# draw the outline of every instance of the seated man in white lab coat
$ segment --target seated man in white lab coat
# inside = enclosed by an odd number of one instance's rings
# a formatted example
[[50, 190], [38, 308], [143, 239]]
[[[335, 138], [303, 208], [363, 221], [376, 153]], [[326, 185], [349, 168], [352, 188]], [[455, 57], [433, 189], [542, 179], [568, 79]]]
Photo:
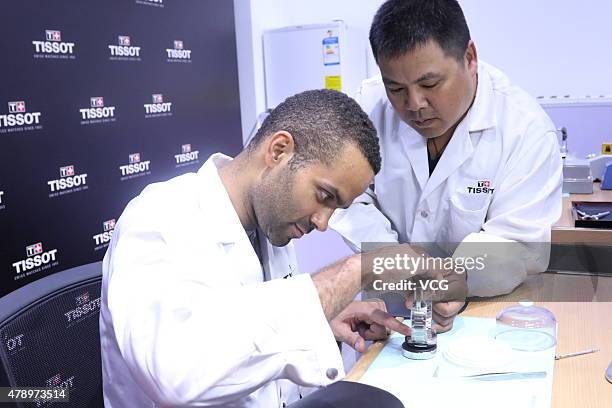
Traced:
[[199, 171], [151, 185], [129, 203], [118, 222], [103, 264], [102, 304], [100, 318], [104, 395], [106, 408], [166, 406], [280, 407], [300, 397], [298, 386], [323, 386], [342, 378], [343, 368], [336, 340], [345, 341], [363, 352], [366, 339], [384, 338], [389, 328], [407, 335], [411, 331], [384, 311], [382, 302], [350, 302], [363, 285], [360, 256], [348, 257], [314, 275], [291, 276], [297, 267], [291, 241], [315, 229], [324, 230], [334, 209], [347, 206], [368, 187], [380, 166], [379, 146], [372, 123], [354, 100], [334, 90], [307, 91], [287, 99], [270, 114], [249, 146], [234, 159], [219, 153], [212, 155]]
[[[382, 164], [373, 186], [346, 211], [337, 211], [329, 224], [356, 250], [365, 242], [436, 243], [454, 255], [478, 252], [478, 243], [501, 242], [495, 248], [501, 253], [495, 261], [489, 257], [488, 267], [468, 274], [469, 294], [475, 296], [491, 296], [510, 292], [528, 276], [545, 270], [549, 260], [550, 229], [561, 215], [562, 167], [554, 125], [536, 101], [525, 92], [512, 84], [502, 72], [479, 60], [462, 11], [456, 0], [389, 0], [378, 9], [370, 29], [370, 43], [382, 75], [363, 82], [356, 98], [377, 128], [381, 148]], [[441, 330], [448, 330], [464, 302], [436, 304], [433, 314]]]

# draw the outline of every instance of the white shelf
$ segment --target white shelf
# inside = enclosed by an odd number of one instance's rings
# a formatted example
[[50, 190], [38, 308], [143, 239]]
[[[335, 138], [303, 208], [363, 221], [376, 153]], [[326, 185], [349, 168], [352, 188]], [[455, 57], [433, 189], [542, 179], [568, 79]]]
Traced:
[[580, 107], [603, 106], [612, 106], [612, 96], [606, 95], [590, 97], [590, 96], [576, 97], [567, 95], [569, 96], [547, 97], [537, 97], [536, 99], [540, 104], [542, 106], [546, 108], [563, 107]]

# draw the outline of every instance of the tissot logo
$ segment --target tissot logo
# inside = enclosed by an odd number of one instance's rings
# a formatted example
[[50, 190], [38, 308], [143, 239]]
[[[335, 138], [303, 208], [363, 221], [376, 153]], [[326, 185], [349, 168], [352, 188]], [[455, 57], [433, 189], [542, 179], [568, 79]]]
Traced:
[[184, 48], [183, 40], [174, 40], [174, 49], [166, 48], [167, 58], [167, 62], [191, 62], [191, 50]]
[[97, 234], [92, 237], [96, 245], [94, 249], [96, 251], [107, 247], [112, 237], [113, 232], [115, 227], [115, 219], [111, 219], [103, 222], [102, 224], [103, 232]]
[[39, 243], [32, 244], [25, 247], [27, 258], [13, 263], [12, 265], [18, 275], [14, 278], [16, 279], [47, 269], [58, 264], [56, 260], [58, 250], [55, 249], [44, 251], [42, 242], [37, 242]]
[[104, 101], [103, 97], [91, 97], [90, 99], [90, 103], [92, 108], [103, 107], [104, 107]]
[[81, 125], [86, 125], [93, 124], [114, 122], [116, 121], [115, 114], [115, 106], [105, 106], [104, 98], [100, 96], [95, 97], [90, 97], [90, 108], [83, 108], [79, 109], [81, 116]]
[[109, 231], [114, 230], [115, 226], [115, 219], [110, 219], [112, 220], [104, 221], [103, 223], [103, 227], [104, 231]]
[[75, 169], [73, 165], [68, 165], [59, 168], [60, 179], [50, 180], [46, 183], [50, 186], [50, 192], [49, 197], [51, 198], [88, 189], [87, 182], [87, 174], [76, 174]]
[[37, 40], [33, 40], [32, 43], [35, 51], [34, 58], [59, 59], [75, 59], [74, 53], [75, 43], [71, 42], [62, 42], [62, 35], [60, 30], [51, 30], [47, 29], [45, 32], [45, 41]]
[[125, 180], [146, 175], [150, 174], [150, 161], [141, 161], [141, 157], [140, 153], [133, 153], [128, 156], [128, 164], [120, 166], [119, 165], [119, 169], [122, 175], [121, 180]]
[[59, 385], [62, 381], [61, 380], [61, 375], [58, 373], [53, 376], [46, 381], [46, 385], [51, 387]]
[[89, 296], [89, 292], [85, 292], [79, 295], [75, 298], [77, 307], [82, 305], [89, 302], [90, 298]]
[[26, 112], [25, 103], [24, 101], [14, 101], [12, 102], [8, 102], [9, 113], [21, 113]]
[[18, 334], [18, 335], [8, 338], [6, 338], [5, 344], [8, 351], [12, 353], [18, 351], [24, 347], [24, 339], [23, 341], [24, 334]]
[[[63, 380], [60, 373], [58, 373], [46, 380], [46, 386], [54, 388], [57, 387], [71, 390], [74, 386], [74, 381], [75, 377], [71, 376]], [[49, 401], [47, 400], [39, 400], [42, 401]]]
[[54, 41], [61, 42], [61, 32], [56, 30], [46, 30], [46, 37], [47, 41]]
[[151, 118], [168, 116], [172, 116], [172, 102], [164, 102], [163, 94], [152, 94], [152, 103], [144, 104], [145, 114], [145, 118]]
[[20, 132], [21, 131], [38, 130], [42, 129], [41, 120], [41, 112], [26, 112], [26, 103], [23, 99], [18, 101], [12, 101], [8, 102], [8, 114], [0, 114], [0, 133]]
[[199, 157], [199, 150], [192, 151], [191, 144], [185, 144], [181, 146], [181, 153], [174, 155], [176, 162], [176, 167], [181, 167], [186, 165], [190, 165], [199, 162], [198, 155]]
[[481, 193], [489, 194], [493, 194], [493, 193], [495, 189], [491, 187], [493, 186], [492, 185], [491, 181], [487, 180], [479, 180], [481, 181], [477, 181], [475, 186], [469, 187], [468, 185], [467, 189], [468, 193], [473, 194], [483, 194]]
[[91, 313], [100, 309], [100, 297], [91, 300], [89, 292], [84, 292], [75, 297], [76, 308], [70, 310], [64, 314], [67, 319], [67, 323], [72, 323], [81, 319], [82, 318], [93, 315]]
[[26, 247], [26, 255], [29, 257], [42, 253], [43, 251], [42, 243], [37, 243]]
[[164, 6], [163, 0], [135, 0], [135, 3], [138, 4], [143, 5], [156, 7], [161, 8], [165, 7]]
[[124, 35], [119, 35], [117, 38], [117, 45], [111, 44], [107, 45], [110, 51], [110, 60], [121, 61], [141, 61], [140, 55], [141, 47], [136, 46], [132, 46], [132, 41], [130, 36]]
[[74, 167], [73, 165], [69, 165], [71, 166], [60, 167], [60, 177], [63, 177], [74, 176]]

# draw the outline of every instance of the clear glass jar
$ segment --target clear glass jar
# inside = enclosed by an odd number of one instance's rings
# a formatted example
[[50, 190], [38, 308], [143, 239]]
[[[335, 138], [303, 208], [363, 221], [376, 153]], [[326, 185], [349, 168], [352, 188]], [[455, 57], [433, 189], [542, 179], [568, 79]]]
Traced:
[[501, 311], [496, 318], [496, 339], [503, 341], [510, 345], [514, 349], [520, 351], [539, 351], [547, 349], [556, 345], [556, 336], [557, 322], [555, 317], [552, 312], [542, 307], [534, 306], [532, 301], [521, 301], [518, 305], [509, 307]]

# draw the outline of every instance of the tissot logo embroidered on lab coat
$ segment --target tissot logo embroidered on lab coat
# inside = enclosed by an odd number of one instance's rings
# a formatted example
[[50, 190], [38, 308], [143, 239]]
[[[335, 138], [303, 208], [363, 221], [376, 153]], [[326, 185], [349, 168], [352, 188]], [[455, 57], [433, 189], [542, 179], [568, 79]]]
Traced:
[[475, 186], [468, 186], [467, 189], [468, 193], [473, 194], [480, 194], [484, 193], [493, 194], [494, 190], [492, 187], [491, 181], [487, 180], [481, 180], [477, 181]]

